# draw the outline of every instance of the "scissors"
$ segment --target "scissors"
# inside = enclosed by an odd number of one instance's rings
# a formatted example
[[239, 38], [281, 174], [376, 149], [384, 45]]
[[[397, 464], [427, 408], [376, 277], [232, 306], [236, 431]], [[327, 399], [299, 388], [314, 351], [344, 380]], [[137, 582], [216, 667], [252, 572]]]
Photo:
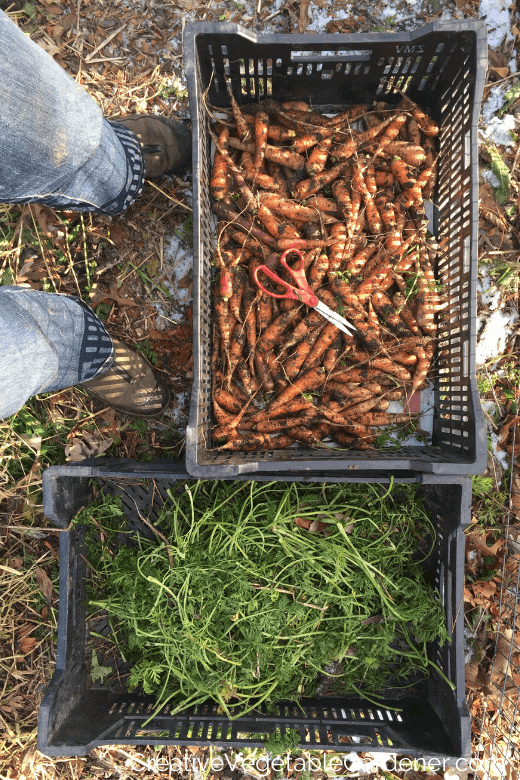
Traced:
[[[294, 279], [298, 287], [296, 287], [283, 280], [269, 268], [265, 265], [261, 265], [254, 270], [255, 281], [260, 289], [271, 297], [282, 299], [291, 299], [300, 301], [311, 307], [315, 308], [323, 317], [343, 332], [353, 336], [358, 330], [347, 320], [335, 312], [318, 298], [310, 287], [305, 276], [304, 261], [302, 253], [296, 249], [287, 249], [282, 255], [280, 259], [281, 264], [286, 268]], [[266, 289], [258, 279], [258, 274], [262, 270], [270, 279], [286, 288], [286, 292], [282, 294], [276, 294]], [[285, 257], [292, 252], [300, 256], [300, 268], [293, 269], [287, 264]]]

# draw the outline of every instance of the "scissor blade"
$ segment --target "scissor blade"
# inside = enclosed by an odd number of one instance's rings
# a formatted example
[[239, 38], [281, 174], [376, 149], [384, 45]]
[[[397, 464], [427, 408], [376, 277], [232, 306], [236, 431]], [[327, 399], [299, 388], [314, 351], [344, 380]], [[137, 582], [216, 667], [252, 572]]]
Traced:
[[354, 335], [356, 332], [356, 328], [347, 320], [335, 312], [322, 302], [320, 300], [315, 308], [322, 316], [337, 327], [343, 332], [350, 335]]

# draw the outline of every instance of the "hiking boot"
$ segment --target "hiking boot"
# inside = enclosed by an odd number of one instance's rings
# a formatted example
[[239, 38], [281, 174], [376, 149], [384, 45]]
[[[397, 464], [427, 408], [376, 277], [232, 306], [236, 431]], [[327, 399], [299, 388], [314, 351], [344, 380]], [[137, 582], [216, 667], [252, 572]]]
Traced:
[[173, 118], [150, 115], [131, 115], [114, 121], [116, 121], [136, 134], [141, 145], [144, 157], [146, 178], [154, 178], [181, 171], [187, 167], [191, 160], [191, 131], [179, 120]]
[[115, 358], [110, 368], [100, 376], [79, 384], [88, 390], [92, 395], [105, 404], [117, 410], [133, 416], [144, 417], [159, 417], [168, 406], [170, 398], [168, 389], [164, 383], [157, 379], [149, 362], [138, 353], [130, 349], [122, 342], [114, 340]]

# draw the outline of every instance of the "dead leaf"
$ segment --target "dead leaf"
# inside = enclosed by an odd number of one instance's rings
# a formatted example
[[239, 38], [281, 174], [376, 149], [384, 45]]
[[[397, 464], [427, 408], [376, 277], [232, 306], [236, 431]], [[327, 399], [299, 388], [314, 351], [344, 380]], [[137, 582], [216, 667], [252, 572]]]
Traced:
[[23, 655], [30, 653], [36, 643], [36, 639], [32, 637], [25, 637], [21, 640], [20, 647], [21, 651]]
[[49, 610], [47, 606], [44, 606], [41, 611], [41, 613], [40, 613], [43, 620], [44, 620], [47, 618]]
[[89, 296], [92, 307], [96, 307], [100, 303], [104, 301], [114, 300], [119, 306], [126, 306], [135, 307], [139, 305], [130, 298], [124, 298], [119, 292], [115, 280], [111, 280], [109, 284], [109, 291], [104, 290], [96, 283], [93, 284]]
[[65, 451], [66, 461], [71, 462], [78, 462], [90, 458], [99, 456], [111, 447], [113, 443], [113, 438], [104, 438], [98, 434], [94, 434], [84, 433], [82, 439], [78, 437], [74, 437], [71, 444], [65, 445]]
[[500, 77], [498, 78], [506, 78], [509, 74], [509, 67], [494, 67], [490, 69]]
[[22, 570], [23, 564], [23, 559], [20, 557], [16, 557], [7, 560], [7, 566], [11, 568], [19, 571]]
[[52, 583], [45, 570], [38, 566], [35, 571], [37, 581], [41, 591], [49, 605], [52, 603], [52, 598], [53, 588]]
[[301, 517], [296, 517], [294, 522], [298, 527], [308, 529], [310, 528], [311, 523], [310, 519]]

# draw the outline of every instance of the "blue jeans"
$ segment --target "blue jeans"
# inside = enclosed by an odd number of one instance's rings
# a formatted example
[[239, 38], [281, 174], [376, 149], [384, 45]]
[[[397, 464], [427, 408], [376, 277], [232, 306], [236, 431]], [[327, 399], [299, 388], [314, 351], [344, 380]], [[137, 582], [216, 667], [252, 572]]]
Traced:
[[[38, 202], [54, 207], [116, 215], [127, 208], [141, 192], [144, 178], [144, 161], [137, 137], [123, 125], [105, 120], [98, 105], [46, 52], [22, 33], [6, 14], [0, 11], [0, 203]], [[0, 419], [16, 413], [33, 394], [60, 390], [104, 373], [113, 362], [113, 343], [100, 321], [84, 303], [72, 297], [13, 287], [0, 287]]]
[[144, 178], [144, 160], [136, 135], [121, 124], [104, 120], [100, 108], [91, 96], [70, 77], [46, 52], [19, 29], [4, 12], [0, 11], [0, 203], [40, 202], [53, 207], [110, 214], [116, 214], [126, 209], [140, 193]]
[[49, 293], [12, 286], [0, 286], [0, 419], [11, 416], [17, 412], [31, 396], [41, 392], [57, 391], [98, 376], [110, 368], [113, 361], [114, 345], [103, 325], [85, 303], [71, 296]]

